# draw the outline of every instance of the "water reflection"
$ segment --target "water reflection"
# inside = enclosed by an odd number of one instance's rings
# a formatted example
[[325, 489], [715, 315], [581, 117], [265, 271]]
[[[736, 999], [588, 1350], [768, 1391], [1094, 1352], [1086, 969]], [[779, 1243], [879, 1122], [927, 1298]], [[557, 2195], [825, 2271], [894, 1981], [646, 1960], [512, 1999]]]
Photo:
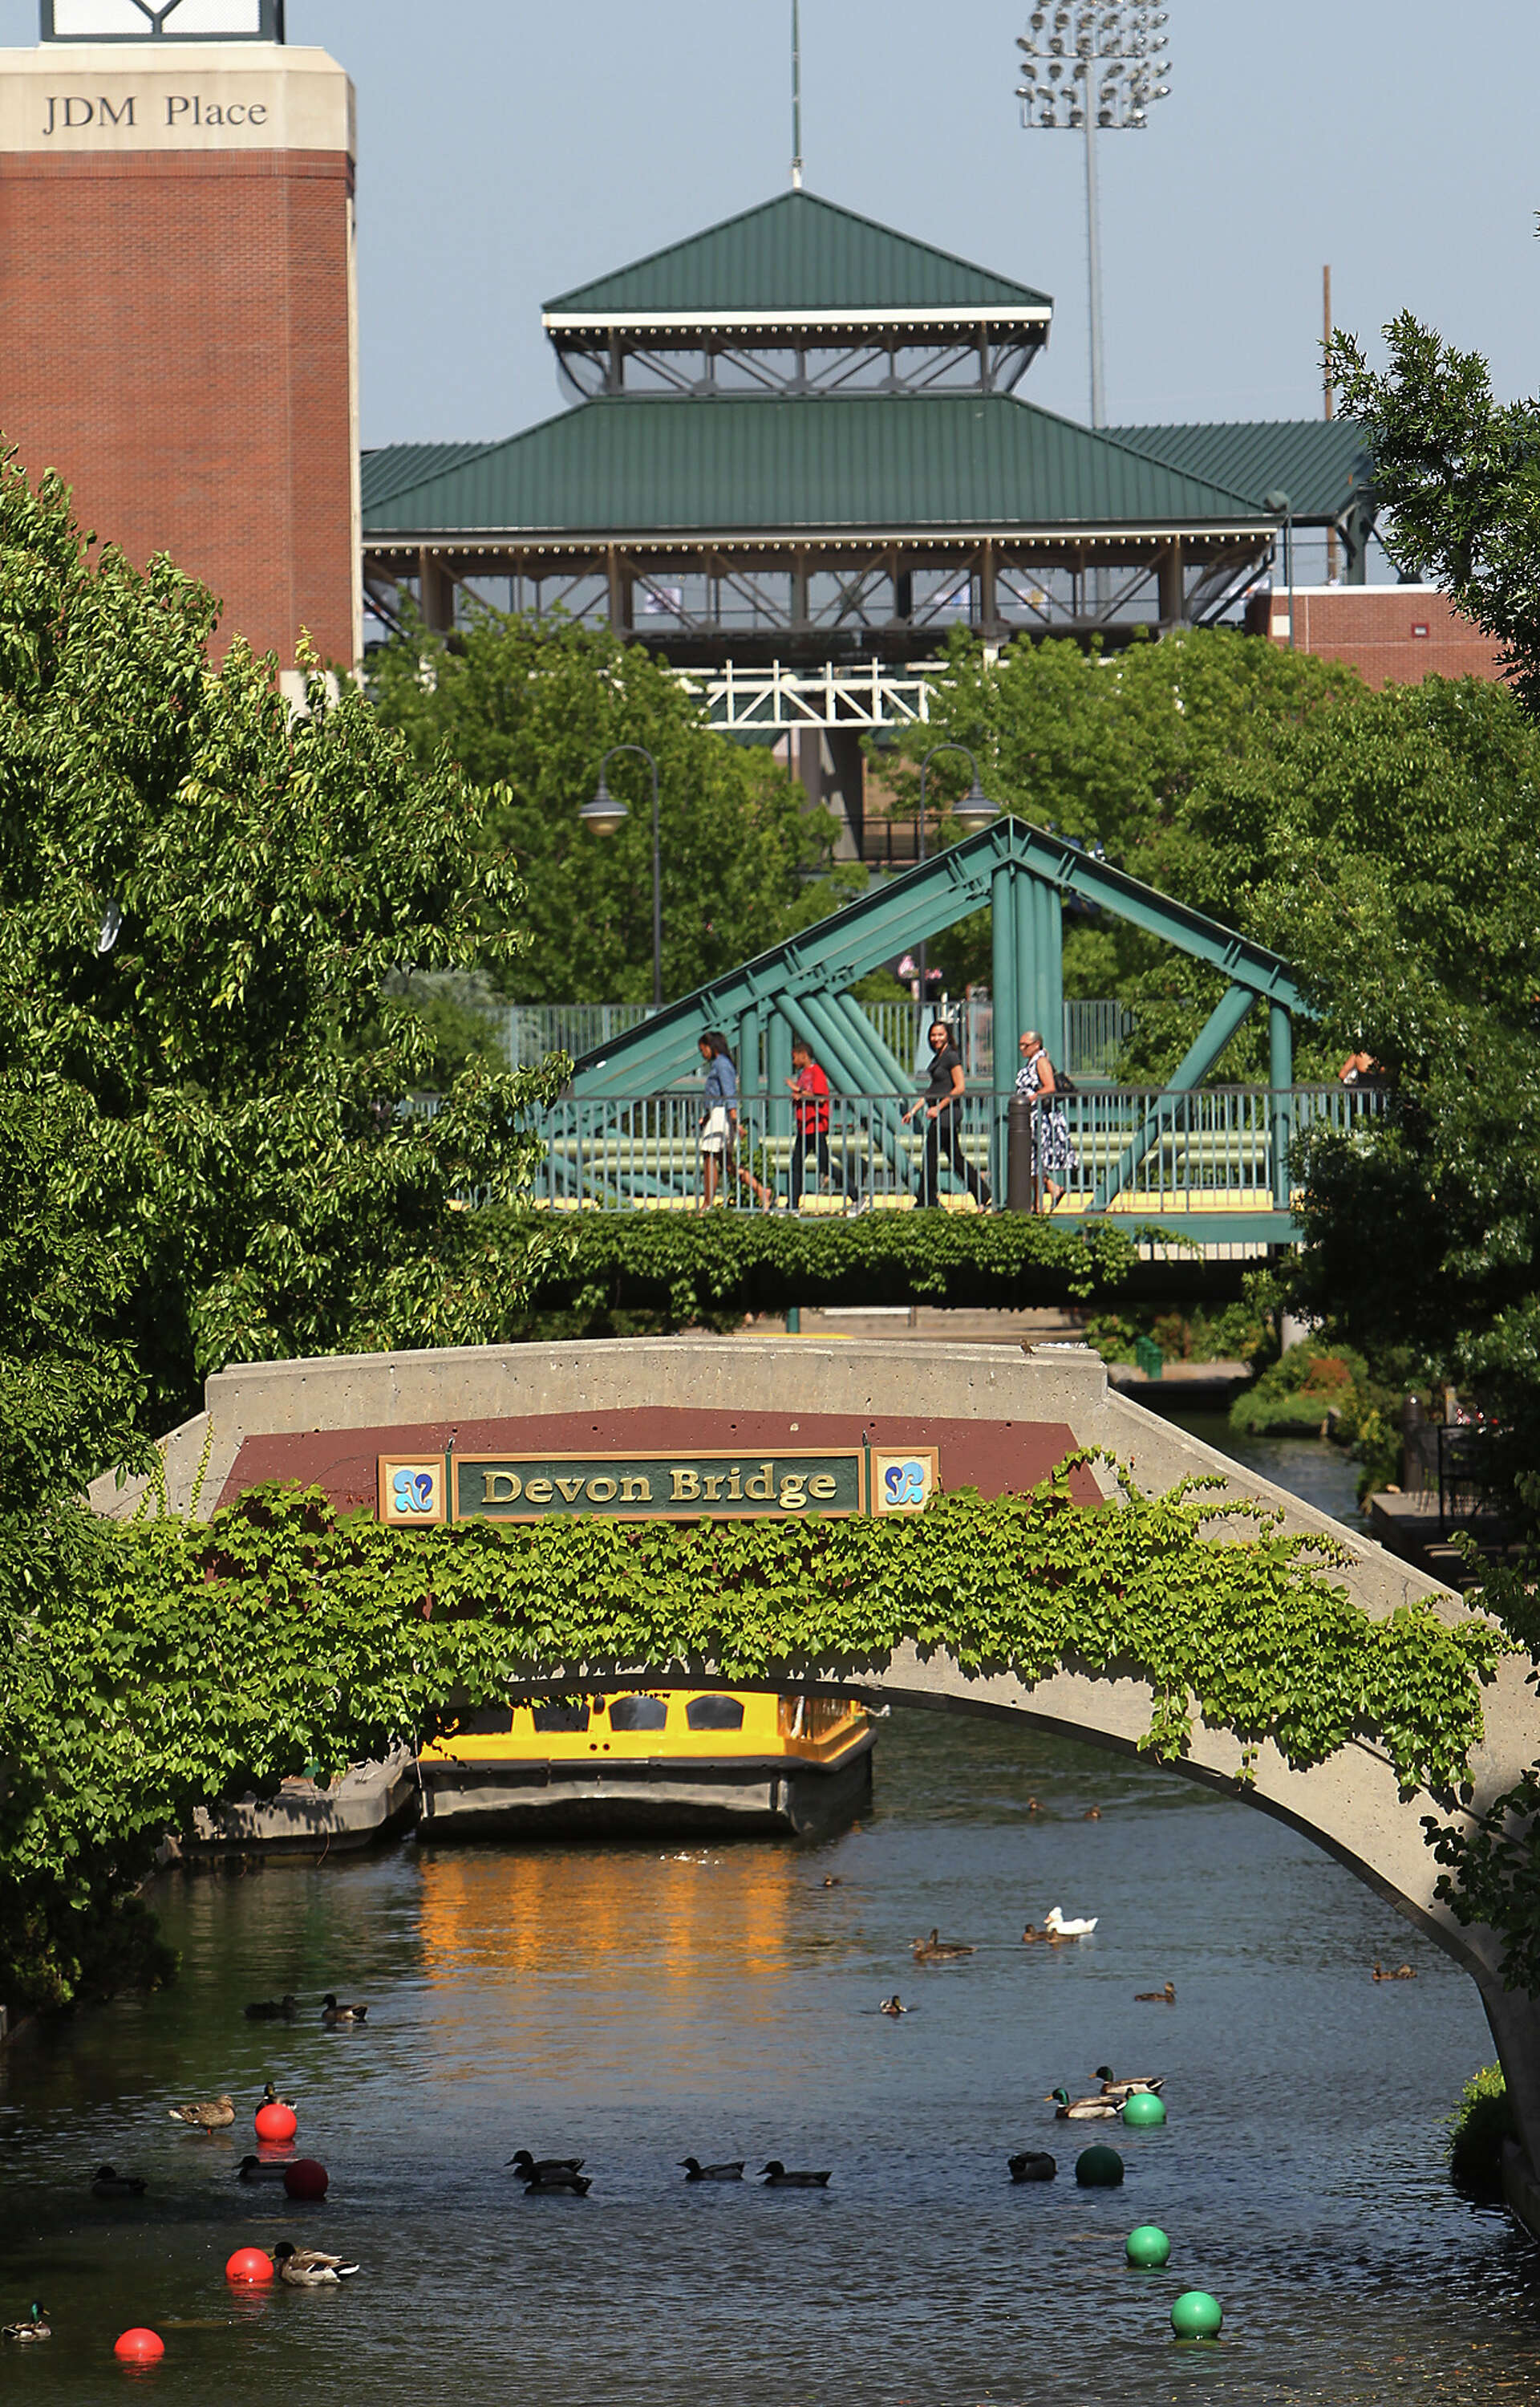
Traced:
[[[186, 1961], [178, 1987], [25, 2040], [0, 2061], [9, 2212], [0, 2229], [0, 2300], [7, 2315], [36, 2296], [52, 2311], [56, 2340], [4, 2366], [8, 2393], [90, 2407], [123, 2395], [112, 2336], [146, 2320], [168, 2342], [154, 2385], [162, 2400], [288, 2407], [300, 2390], [397, 2407], [448, 2394], [459, 2407], [650, 2400], [934, 2407], [961, 2400], [1308, 2402], [1489, 2401], [1533, 2388], [1540, 2363], [1531, 2254], [1501, 2216], [1462, 2205], [1444, 2180], [1436, 2121], [1489, 2044], [1472, 1985], [1348, 1875], [1278, 1825], [1150, 1767], [989, 1722], [896, 1714], [880, 1739], [874, 1814], [829, 1846], [399, 1849], [358, 1862], [167, 1884], [165, 1921]], [[1167, 2077], [1166, 2130], [1120, 2135], [1129, 2177], [1120, 2192], [1078, 2192], [1069, 2169], [1087, 2134], [1055, 2124], [1042, 2094], [1105, 2063]], [[267, 2076], [298, 2101], [301, 2146], [331, 2168], [326, 2204], [304, 2211], [233, 2179]], [[364, 2270], [342, 2293], [230, 2293], [221, 2268], [235, 2244], [290, 2237], [355, 2255]], [[834, 2167], [827, 2195], [685, 2185], [685, 2153]], [[527, 2200], [503, 2166], [516, 2146], [586, 2158], [591, 2197]], [[1205, 2354], [1176, 2352], [1165, 2320], [1175, 2289], [1195, 2282], [1225, 2300], [1225, 2342]], [[168, 2101], [229, 2087], [242, 2112], [234, 2131], [206, 2139], [166, 2123]], [[1021, 1925], [1053, 1904], [1101, 1917], [1094, 1942], [1056, 1951], [1021, 1946]], [[1139, 2220], [1160, 2221], [1177, 2244], [1167, 2274], [1130, 2274], [1122, 2241]], [[935, 1923], [979, 1949], [962, 1964], [914, 1968], [908, 1943]], [[104, 2205], [85, 2191], [101, 2160], [148, 2176], [146, 2200]], [[1054, 2151], [1059, 2180], [1012, 2188], [1004, 2158], [1024, 2144]], [[307, 2001], [303, 2023], [247, 2025], [243, 2002], [292, 1988]], [[362, 2030], [323, 2030], [317, 2001], [325, 1987], [370, 2001]], [[1415, 1961], [1416, 1982], [1373, 1986], [1374, 1957]], [[897, 1987], [916, 2011], [894, 2024], [875, 2008]], [[1176, 2009], [1132, 2001], [1169, 1977]]]

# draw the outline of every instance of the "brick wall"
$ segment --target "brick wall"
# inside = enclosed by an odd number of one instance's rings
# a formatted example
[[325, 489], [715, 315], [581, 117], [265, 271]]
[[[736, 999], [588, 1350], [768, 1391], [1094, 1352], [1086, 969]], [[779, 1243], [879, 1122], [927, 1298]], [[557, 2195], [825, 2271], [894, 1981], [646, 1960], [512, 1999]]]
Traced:
[[[1352, 662], [1374, 688], [1390, 682], [1417, 683], [1426, 676], [1498, 677], [1502, 671], [1498, 646], [1455, 611], [1448, 597], [1436, 588], [1399, 585], [1391, 587], [1337, 587], [1294, 588], [1293, 596], [1295, 647], [1322, 658]], [[1290, 594], [1276, 588], [1272, 595], [1269, 631], [1274, 642], [1288, 646]]]
[[81, 521], [140, 563], [162, 549], [223, 599], [219, 650], [238, 633], [289, 666], [303, 624], [329, 662], [354, 662], [353, 408], [351, 343], [352, 164], [345, 152], [250, 149], [100, 156], [21, 153], [0, 157], [0, 432], [34, 477], [51, 465], [72, 485]]

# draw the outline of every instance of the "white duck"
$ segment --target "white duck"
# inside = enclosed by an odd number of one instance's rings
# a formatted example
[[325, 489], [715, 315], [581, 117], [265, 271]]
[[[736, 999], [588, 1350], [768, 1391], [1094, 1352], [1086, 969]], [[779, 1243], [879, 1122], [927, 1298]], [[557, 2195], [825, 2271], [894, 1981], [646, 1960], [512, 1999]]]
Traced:
[[1063, 1916], [1061, 1908], [1056, 1905], [1045, 1916], [1045, 1927], [1063, 1938], [1081, 1938], [1094, 1933], [1100, 1917], [1067, 1919]]

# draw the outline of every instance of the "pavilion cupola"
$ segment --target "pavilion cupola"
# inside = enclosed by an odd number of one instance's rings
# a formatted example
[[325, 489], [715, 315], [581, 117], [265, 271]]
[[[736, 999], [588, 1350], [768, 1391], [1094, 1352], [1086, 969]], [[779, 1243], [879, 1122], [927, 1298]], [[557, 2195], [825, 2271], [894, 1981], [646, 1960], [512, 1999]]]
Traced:
[[546, 303], [543, 321], [573, 397], [883, 394], [1011, 391], [1049, 335], [1053, 306], [1050, 297], [802, 191], [793, 191]]

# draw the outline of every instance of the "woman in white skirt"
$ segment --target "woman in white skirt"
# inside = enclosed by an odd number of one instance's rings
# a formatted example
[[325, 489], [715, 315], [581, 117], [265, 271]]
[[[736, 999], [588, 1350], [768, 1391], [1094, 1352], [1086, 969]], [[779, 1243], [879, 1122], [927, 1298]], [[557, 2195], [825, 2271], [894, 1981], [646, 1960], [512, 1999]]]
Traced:
[[1019, 1039], [1022, 1062], [1016, 1080], [1016, 1094], [1035, 1101], [1034, 1122], [1034, 1154], [1038, 1175], [1052, 1211], [1064, 1195], [1066, 1175], [1079, 1164], [1062, 1105], [1050, 1100], [1059, 1091], [1053, 1067], [1038, 1031], [1027, 1031]]

